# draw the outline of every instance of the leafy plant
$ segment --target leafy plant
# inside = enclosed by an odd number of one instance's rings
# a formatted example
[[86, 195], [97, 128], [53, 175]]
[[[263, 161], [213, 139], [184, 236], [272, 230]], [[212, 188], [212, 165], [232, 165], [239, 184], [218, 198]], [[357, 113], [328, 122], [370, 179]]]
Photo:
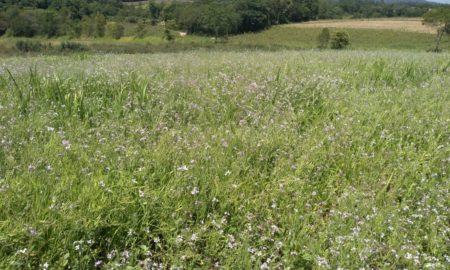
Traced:
[[88, 50], [88, 48], [82, 44], [74, 42], [62, 42], [61, 44], [60, 42], [59, 49], [61, 51], [72, 51], [77, 52], [75, 51], [81, 52], [79, 51], [84, 51]]
[[15, 45], [18, 50], [22, 52], [38, 52], [42, 50], [45, 46], [40, 42], [39, 41], [25, 40], [18, 40]]
[[441, 8], [434, 8], [432, 9], [424, 15], [423, 20], [424, 23], [430, 25], [437, 27], [436, 40], [436, 45], [433, 51], [437, 52], [441, 51], [440, 46], [441, 41], [444, 34], [450, 34], [450, 8], [443, 7]]
[[175, 37], [171, 30], [170, 30], [166, 28], [164, 31], [164, 38], [166, 41], [173, 42], [175, 39]]
[[115, 39], [120, 39], [124, 34], [124, 27], [122, 24], [115, 22], [110, 22], [112, 23], [108, 23], [106, 27], [107, 35], [114, 38]]
[[323, 49], [328, 47], [328, 44], [330, 40], [330, 32], [328, 28], [324, 28], [320, 33], [317, 38], [318, 47], [319, 49]]
[[350, 45], [350, 39], [349, 34], [345, 31], [339, 31], [334, 34], [332, 39], [331, 42], [331, 48], [334, 49], [343, 49]]

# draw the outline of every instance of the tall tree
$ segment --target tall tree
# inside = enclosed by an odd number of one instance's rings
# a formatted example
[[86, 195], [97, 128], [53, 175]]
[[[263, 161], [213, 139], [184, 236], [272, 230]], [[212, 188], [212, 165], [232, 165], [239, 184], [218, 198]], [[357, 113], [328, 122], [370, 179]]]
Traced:
[[440, 45], [442, 38], [445, 33], [450, 34], [450, 8], [444, 7], [440, 7], [442, 8], [438, 8], [432, 9], [424, 15], [423, 20], [424, 24], [432, 25], [437, 27], [436, 43], [435, 52], [440, 51]]
[[105, 34], [106, 19], [104, 15], [98, 12], [95, 17], [94, 19], [95, 23], [95, 36], [98, 37], [103, 37]]

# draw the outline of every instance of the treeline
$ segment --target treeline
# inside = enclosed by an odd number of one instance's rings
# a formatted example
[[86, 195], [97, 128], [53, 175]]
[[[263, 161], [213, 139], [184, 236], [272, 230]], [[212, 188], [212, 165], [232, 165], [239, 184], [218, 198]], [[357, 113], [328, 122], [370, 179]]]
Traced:
[[420, 17], [430, 8], [431, 4], [387, 4], [383, 2], [371, 0], [344, 0], [340, 1], [330, 0], [233, 0], [229, 1], [211, 0], [203, 0], [192, 3], [176, 3], [168, 5], [152, 3], [149, 8], [154, 10], [153, 14], [166, 21], [173, 20], [175, 24], [190, 33], [196, 33], [221, 36], [222, 35], [259, 31], [274, 25], [295, 22], [300, 22], [319, 19], [334, 19], [346, 17], [360, 18], [387, 17]]
[[231, 1], [205, 0], [192, 3], [176, 4], [172, 7], [173, 11], [169, 12], [168, 8], [164, 6], [161, 12], [164, 20], [173, 20], [176, 25], [190, 33], [194, 33], [218, 36], [247, 32], [253, 32], [262, 30], [272, 25], [290, 22], [297, 22], [311, 20], [317, 18], [318, 10], [318, 1], [314, 0], [270, 0], [266, 1], [250, 0], [237, 0]]
[[100, 13], [106, 16], [115, 16], [123, 7], [122, 0], [0, 0], [0, 10], [5, 10], [13, 6], [19, 8], [50, 9], [57, 11], [63, 10], [62, 11], [68, 14], [71, 19], [80, 19], [84, 16]]
[[343, 0], [333, 3], [333, 1], [325, 0], [319, 0], [321, 3], [321, 10], [319, 16], [319, 18], [323, 19], [336, 17], [337, 18], [344, 16], [350, 16], [353, 18], [366, 18], [389, 17], [420, 17], [428, 11], [430, 7], [434, 6], [437, 4], [429, 3], [412, 2], [408, 3], [407, 2], [391, 3], [386, 3], [382, 0]]
[[[421, 16], [427, 11], [431, 4], [388, 4], [375, 0], [220, 0], [166, 1], [149, 1], [147, 5], [130, 5], [122, 3], [131, 1], [107, 0], [1, 0], [0, 5], [0, 35], [32, 37], [37, 35], [51, 37], [64, 35], [78, 37], [82, 35], [97, 37], [103, 36], [108, 28], [105, 22], [113, 20], [117, 23], [111, 27], [123, 31], [120, 22], [163, 24], [168, 28], [183, 30], [189, 33], [216, 36], [225, 36], [239, 33], [260, 31], [273, 25], [319, 19], [330, 19], [346, 17], [390, 17], [403, 16], [410, 17]], [[115, 37], [121, 36], [116, 33]]]

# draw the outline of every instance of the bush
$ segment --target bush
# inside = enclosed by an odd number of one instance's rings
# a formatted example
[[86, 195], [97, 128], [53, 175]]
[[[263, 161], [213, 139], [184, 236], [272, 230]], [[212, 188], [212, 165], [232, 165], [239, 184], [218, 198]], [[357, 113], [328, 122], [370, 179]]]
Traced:
[[164, 34], [164, 38], [166, 41], [173, 42], [175, 39], [175, 37], [171, 31], [167, 29], [165, 29]]
[[115, 39], [120, 39], [124, 34], [124, 26], [121, 24], [114, 22], [112, 22], [107, 24], [107, 35], [114, 38]]
[[17, 41], [15, 45], [18, 50], [22, 52], [37, 52], [41, 51], [44, 47], [45, 46], [41, 43], [37, 41], [33, 41], [25, 40], [27, 41], [19, 40], [21, 41]]
[[142, 38], [146, 35], [146, 31], [145, 24], [141, 22], [140, 23], [139, 22], [135, 31], [135, 36], [138, 38]]
[[106, 19], [104, 15], [98, 12], [94, 18], [95, 27], [94, 28], [94, 36], [97, 37], [103, 37], [105, 34]]
[[331, 48], [334, 49], [343, 49], [350, 45], [350, 38], [348, 33], [344, 31], [338, 31], [340, 32], [336, 32], [333, 37], [331, 43]]
[[330, 38], [330, 32], [328, 28], [323, 28], [321, 32], [317, 38], [318, 46], [318, 48], [323, 49], [328, 47], [328, 45]]
[[59, 50], [62, 51], [75, 51], [73, 52], [80, 51], [86, 51], [87, 49], [85, 46], [79, 43], [73, 42], [62, 42], [59, 46]]

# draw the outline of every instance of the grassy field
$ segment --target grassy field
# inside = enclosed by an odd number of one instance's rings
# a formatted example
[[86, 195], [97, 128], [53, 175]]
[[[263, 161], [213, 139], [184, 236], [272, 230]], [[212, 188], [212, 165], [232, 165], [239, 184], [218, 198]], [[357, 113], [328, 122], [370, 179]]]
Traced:
[[143, 55], [105, 55], [75, 54], [67, 56], [11, 57], [0, 60], [0, 269], [218, 269], [449, 269], [449, 148], [450, 55], [399, 51], [325, 51], [235, 52], [201, 52]]
[[[31, 40], [40, 42], [44, 44], [50, 44], [56, 49], [61, 42], [73, 42], [82, 44], [94, 53], [140, 53], [175, 52], [196, 49], [206, 49], [228, 51], [236, 51], [253, 49], [264, 50], [295, 49], [306, 49], [317, 48], [317, 38], [324, 26], [329, 28], [332, 33], [341, 30], [347, 31], [350, 36], [350, 49], [357, 50], [399, 50], [426, 51], [435, 47], [435, 37], [434, 30], [422, 25], [419, 19], [378, 19], [376, 20], [356, 20], [322, 21], [276, 26], [262, 32], [237, 35], [229, 37], [228, 41], [218, 43], [211, 37], [191, 35], [182, 36], [176, 31], [172, 31], [175, 38], [174, 42], [169, 42], [164, 39], [164, 27], [147, 25], [145, 29], [145, 35], [142, 39], [135, 36], [137, 25], [129, 23], [125, 24], [125, 36], [119, 40], [108, 38], [85, 38], [71, 39], [63, 37], [57, 39], [37, 38]], [[3, 37], [0, 40], [0, 55], [19, 55], [23, 53], [16, 49], [16, 42], [22, 39]], [[450, 52], [450, 35], [445, 35], [442, 41], [441, 47], [444, 52]], [[37, 53], [58, 54], [58, 50], [53, 49], [48, 51], [42, 51]]]
[[324, 20], [312, 21], [303, 23], [299, 23], [286, 25], [287, 27], [310, 28], [336, 28], [343, 29], [341, 28], [352, 29], [374, 29], [395, 30], [412, 32], [427, 33], [436, 34], [436, 27], [422, 24], [422, 18], [382, 18], [380, 19], [360, 19], [338, 20]]
[[[392, 29], [369, 29], [347, 28], [330, 28], [331, 33], [341, 30], [347, 31], [350, 36], [351, 49], [362, 50], [402, 50], [425, 51], [435, 46], [435, 34], [421, 33], [410, 31], [404, 31]], [[262, 46], [276, 48], [317, 48], [317, 37], [322, 29], [318, 27], [299, 27], [294, 25], [292, 26], [276, 26], [266, 31], [235, 36], [230, 39], [230, 43], [234, 44], [250, 46]], [[447, 52], [450, 51], [450, 38], [447, 34], [442, 41], [442, 49]]]

